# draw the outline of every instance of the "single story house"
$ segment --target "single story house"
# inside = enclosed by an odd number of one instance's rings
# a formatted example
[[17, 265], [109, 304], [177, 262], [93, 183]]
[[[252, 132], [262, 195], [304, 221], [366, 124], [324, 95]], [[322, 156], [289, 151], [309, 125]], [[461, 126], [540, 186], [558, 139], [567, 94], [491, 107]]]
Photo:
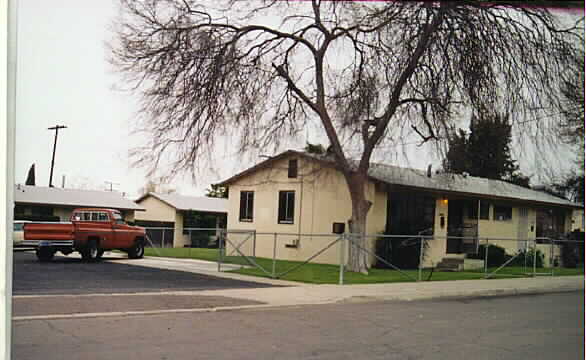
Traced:
[[[512, 254], [525, 247], [525, 239], [534, 239], [539, 236], [557, 236], [577, 229], [584, 230], [583, 221], [577, 222], [584, 210], [581, 205], [548, 194], [501, 181], [463, 175], [418, 170], [374, 163], [369, 168], [366, 196], [372, 203], [367, 219], [367, 234], [374, 236], [368, 240], [373, 252], [376, 246], [375, 235], [383, 233], [401, 235], [433, 235], [423, 263], [427, 266], [437, 264], [445, 258], [465, 258], [466, 253], [477, 252], [478, 238], [482, 244], [486, 239], [505, 248], [507, 252]], [[273, 233], [289, 234], [278, 236], [276, 254], [279, 259], [305, 260], [328, 244], [332, 239], [317, 234], [332, 234], [333, 223], [346, 223], [351, 216], [351, 200], [345, 179], [330, 157], [289, 150], [268, 159], [218, 184], [229, 188], [227, 232], [256, 232], [253, 245], [249, 242], [240, 249], [256, 256], [273, 257]], [[315, 259], [316, 262], [337, 264], [340, 251], [334, 246]], [[231, 243], [237, 244], [245, 240], [242, 234]], [[228, 242], [227, 251], [234, 251]]]
[[172, 247], [180, 247], [196, 245], [195, 241], [205, 232], [209, 236], [217, 236], [215, 232], [196, 230], [190, 231], [191, 228], [225, 228], [228, 208], [228, 200], [223, 198], [185, 196], [178, 194], [165, 194], [149, 192], [135, 201], [146, 211], [136, 215], [136, 224], [147, 228], [149, 237], [155, 246]]
[[103, 191], [72, 189], [52, 187], [33, 186], [16, 184], [14, 188], [14, 199], [15, 203], [14, 216], [14, 220], [61, 221], [68, 221], [72, 213], [75, 208], [88, 207], [108, 208], [119, 210], [127, 222], [133, 222], [135, 218], [135, 212], [143, 211], [144, 209], [131, 200], [125, 198], [121, 193], [113, 191]]

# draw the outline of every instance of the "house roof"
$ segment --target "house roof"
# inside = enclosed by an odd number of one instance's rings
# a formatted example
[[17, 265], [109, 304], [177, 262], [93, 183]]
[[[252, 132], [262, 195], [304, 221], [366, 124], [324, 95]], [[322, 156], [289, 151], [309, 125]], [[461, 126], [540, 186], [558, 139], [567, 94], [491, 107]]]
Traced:
[[88, 207], [109, 208], [123, 210], [129, 210], [144, 211], [144, 209], [132, 201], [123, 197], [121, 193], [113, 191], [105, 191], [70, 189], [51, 187], [32, 186], [17, 184], [14, 189], [14, 199], [15, 203], [26, 204], [48, 205], [70, 207]]
[[187, 211], [195, 211], [219, 213], [228, 213], [228, 199], [223, 198], [203, 197], [186, 196], [178, 194], [163, 194], [151, 192], [140, 197], [136, 202], [139, 203], [148, 196], [154, 197], [178, 210]]
[[[552, 195], [544, 192], [523, 187], [503, 181], [451, 173], [432, 173], [429, 178], [426, 171], [377, 163], [371, 163], [369, 168], [368, 175], [371, 180], [380, 182], [394, 186], [438, 192], [457, 194], [469, 196], [527, 202], [577, 208], [583, 208], [582, 205]], [[327, 166], [336, 167], [333, 160], [324, 156], [291, 150], [288, 150], [256, 165], [218, 184], [222, 186], [227, 186], [237, 180], [261, 169], [269, 166], [273, 162], [289, 156], [299, 156], [321, 162]]]

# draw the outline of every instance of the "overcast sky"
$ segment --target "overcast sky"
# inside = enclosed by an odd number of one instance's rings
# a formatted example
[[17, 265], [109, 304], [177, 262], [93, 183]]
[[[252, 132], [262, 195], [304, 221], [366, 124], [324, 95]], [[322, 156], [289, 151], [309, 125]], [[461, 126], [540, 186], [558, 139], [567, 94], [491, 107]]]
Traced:
[[[116, 0], [85, 1], [73, 0], [40, 1], [36, 0], [20, 0], [18, 12], [18, 50], [15, 183], [24, 183], [29, 167], [35, 162], [37, 186], [48, 186], [54, 132], [46, 129], [57, 124], [69, 126], [59, 132], [53, 182], [54, 186], [61, 186], [62, 175], [66, 175], [66, 187], [107, 188], [106, 181], [115, 182], [114, 189], [135, 195], [146, 182], [144, 170], [131, 168], [128, 153], [129, 149], [144, 142], [139, 136], [131, 135], [133, 120], [137, 110], [136, 100], [126, 93], [114, 91], [112, 87], [119, 79], [108, 64], [105, 43], [112, 36], [108, 29], [117, 11]], [[217, 172], [202, 171], [203, 177], [194, 185], [188, 176], [176, 179], [171, 185], [186, 195], [202, 195], [204, 190], [210, 183], [224, 179], [252, 163], [223, 158]], [[399, 157], [392, 160], [395, 164], [423, 168], [432, 162], [439, 164], [437, 159], [419, 155], [410, 157], [408, 163]], [[535, 172], [536, 164], [532, 159], [520, 164], [525, 172]], [[316, 140], [316, 134], [305, 133], [309, 140]], [[571, 160], [562, 157], [561, 163], [571, 164]]]

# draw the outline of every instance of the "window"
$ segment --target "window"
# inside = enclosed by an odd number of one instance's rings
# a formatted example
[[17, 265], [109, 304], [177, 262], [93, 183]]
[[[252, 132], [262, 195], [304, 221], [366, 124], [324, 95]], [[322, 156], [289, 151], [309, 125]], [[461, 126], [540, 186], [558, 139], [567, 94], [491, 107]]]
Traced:
[[494, 206], [494, 220], [497, 221], [507, 221], [512, 219], [512, 207], [508, 206]]
[[124, 219], [123, 221], [121, 214], [117, 212], [116, 212], [112, 213], [112, 214], [116, 224], [125, 224]]
[[98, 217], [98, 221], [106, 222], [109, 221], [107, 213], [103, 212], [100, 212]]
[[288, 174], [288, 178], [297, 178], [298, 168], [298, 163], [297, 159], [291, 159], [290, 161], [289, 159]]
[[91, 220], [94, 221], [98, 221], [98, 213], [96, 212], [92, 212], [91, 215]]
[[239, 220], [242, 222], [252, 222], [253, 220], [254, 195], [254, 191], [240, 191], [240, 203]]
[[283, 224], [293, 224], [294, 220], [295, 191], [280, 191], [279, 196], [278, 223]]
[[468, 202], [468, 218], [474, 220], [478, 219], [478, 210], [479, 204], [478, 202], [480, 201], [480, 216], [479, 218], [483, 220], [488, 220], [489, 218], [489, 214], [490, 204], [486, 201], [480, 200], [474, 200]]

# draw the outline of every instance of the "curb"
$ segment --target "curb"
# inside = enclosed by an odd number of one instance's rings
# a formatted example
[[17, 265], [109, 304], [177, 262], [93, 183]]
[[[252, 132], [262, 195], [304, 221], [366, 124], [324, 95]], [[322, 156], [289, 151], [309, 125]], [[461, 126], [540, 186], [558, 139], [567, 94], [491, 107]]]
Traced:
[[89, 313], [61, 314], [47, 315], [17, 316], [12, 318], [12, 322], [17, 322], [43, 320], [59, 320], [78, 319], [101, 318], [145, 316], [186, 313], [202, 313], [232, 311], [261, 310], [274, 310], [286, 308], [297, 308], [302, 306], [311, 305], [345, 304], [390, 301], [406, 301], [455, 300], [478, 299], [496, 298], [518, 296], [525, 296], [576, 292], [580, 292], [585, 289], [577, 287], [563, 287], [553, 289], [496, 289], [469, 291], [452, 294], [431, 294], [409, 295], [375, 296], [352, 296], [345, 298], [294, 304], [264, 304], [229, 306], [205, 308], [177, 309], [169, 309], [140, 311]]

